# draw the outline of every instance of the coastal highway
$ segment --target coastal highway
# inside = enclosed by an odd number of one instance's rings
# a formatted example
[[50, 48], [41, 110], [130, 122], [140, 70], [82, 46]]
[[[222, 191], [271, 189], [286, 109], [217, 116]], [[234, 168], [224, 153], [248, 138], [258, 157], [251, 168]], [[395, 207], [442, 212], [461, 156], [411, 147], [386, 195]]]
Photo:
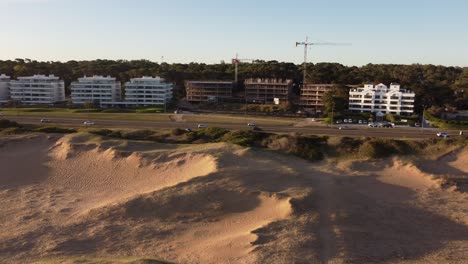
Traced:
[[[366, 125], [347, 125], [346, 129], [338, 129], [339, 126], [329, 127], [321, 125], [295, 126], [294, 121], [273, 123], [269, 122], [261, 123], [261, 121], [256, 121], [261, 130], [266, 132], [281, 133], [290, 133], [295, 132], [305, 134], [326, 135], [349, 136], [354, 137], [358, 136], [373, 137], [398, 138], [418, 139], [427, 138], [435, 138], [438, 130], [430, 128], [415, 128], [407, 127], [385, 128], [370, 128]], [[189, 121], [175, 121], [168, 118], [167, 120], [141, 120], [119, 119], [91, 118], [95, 125], [89, 127], [104, 128], [141, 129], [157, 129], [186, 128], [197, 129], [197, 123]], [[231, 130], [240, 130], [253, 129], [249, 127], [243, 122], [230, 122], [228, 117], [225, 122], [219, 122], [219, 117], [214, 121], [210, 121], [211, 115], [197, 115], [198, 119], [207, 120], [202, 122], [210, 127], [219, 127]], [[75, 117], [47, 117], [51, 122], [44, 125], [67, 127], [85, 127], [82, 123], [90, 118]], [[2, 118], [18, 122], [24, 124], [41, 124], [39, 116], [23, 116], [3, 115]], [[452, 137], [458, 136], [459, 131], [445, 131]]]

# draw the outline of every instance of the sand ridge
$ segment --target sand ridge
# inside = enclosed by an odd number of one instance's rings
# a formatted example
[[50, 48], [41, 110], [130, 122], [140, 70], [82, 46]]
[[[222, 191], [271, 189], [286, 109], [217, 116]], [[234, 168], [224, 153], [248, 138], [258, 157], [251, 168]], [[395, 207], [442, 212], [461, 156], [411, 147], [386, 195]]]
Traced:
[[[169, 145], [146, 142], [116, 140], [87, 134], [19, 136], [2, 140], [0, 151], [0, 229], [0, 262], [31, 263], [46, 260], [50, 263], [128, 263], [146, 258], [158, 258], [177, 263], [460, 263], [467, 261], [468, 213], [467, 194], [445, 186], [438, 177], [452, 175], [465, 170], [466, 149], [456, 150], [435, 160], [425, 160], [421, 158], [396, 158], [368, 161], [311, 162], [271, 151], [252, 149], [222, 143], [198, 145]], [[430, 162], [437, 163], [437, 169], [431, 166]]]

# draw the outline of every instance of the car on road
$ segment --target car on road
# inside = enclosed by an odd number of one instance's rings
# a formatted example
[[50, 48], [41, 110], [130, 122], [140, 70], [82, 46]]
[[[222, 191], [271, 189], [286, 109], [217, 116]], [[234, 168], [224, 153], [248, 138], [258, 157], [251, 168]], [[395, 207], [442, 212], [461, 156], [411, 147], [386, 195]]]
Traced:
[[350, 130], [351, 128], [347, 126], [341, 126], [337, 128], [340, 130]]
[[373, 122], [369, 122], [368, 125], [368, 127], [372, 127], [373, 128], [378, 127], [378, 124], [377, 124]]
[[48, 123], [52, 122], [48, 119], [42, 118], [44, 119], [40, 119], [40, 122], [43, 123]]
[[438, 137], [446, 138], [450, 136], [446, 133], [444, 132], [437, 132], [436, 136], [437, 134], [437, 138]]
[[186, 128], [185, 131], [188, 132], [192, 132], [192, 129], [190, 128]]
[[262, 131], [262, 129], [260, 127], [256, 126], [254, 127], [252, 127], [252, 131]]
[[246, 125], [249, 126], [253, 126], [253, 127], [257, 126], [257, 124], [253, 122], [250, 122]]
[[95, 125], [95, 123], [91, 121], [87, 121], [83, 122], [83, 126], [84, 125], [88, 126]]
[[200, 128], [205, 128], [208, 126], [206, 124], [200, 123], [200, 125], [199, 123], [197, 127]]
[[394, 126], [394, 124], [392, 123], [386, 123], [381, 125], [383, 126], [381, 127], [386, 128], [393, 128]]

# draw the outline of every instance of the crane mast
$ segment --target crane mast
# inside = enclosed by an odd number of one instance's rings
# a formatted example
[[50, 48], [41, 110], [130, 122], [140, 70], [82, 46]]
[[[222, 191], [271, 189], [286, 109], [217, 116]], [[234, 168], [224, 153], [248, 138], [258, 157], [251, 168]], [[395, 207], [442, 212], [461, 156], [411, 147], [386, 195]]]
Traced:
[[235, 66], [235, 82], [237, 86], [238, 78], [238, 64], [241, 62], [247, 61], [251, 61], [251, 62], [255, 60], [253, 59], [242, 59], [238, 58], [238, 54], [236, 52], [236, 57], [232, 59], [232, 62]]

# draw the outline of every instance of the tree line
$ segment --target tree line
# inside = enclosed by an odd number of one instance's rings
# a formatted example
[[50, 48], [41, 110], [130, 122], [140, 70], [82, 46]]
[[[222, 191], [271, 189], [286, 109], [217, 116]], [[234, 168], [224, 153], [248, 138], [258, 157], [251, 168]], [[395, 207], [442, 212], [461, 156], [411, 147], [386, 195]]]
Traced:
[[[445, 66], [413, 64], [409, 65], [387, 64], [368, 64], [360, 67], [354, 66], [347, 66], [337, 63], [308, 63], [307, 68], [307, 83], [327, 83], [336, 84], [336, 98], [343, 97], [347, 94], [343, 85], [358, 85], [369, 82], [389, 84], [394, 81], [401, 84], [402, 88], [410, 89], [416, 93], [416, 108], [428, 106], [453, 107], [457, 109], [468, 109], [468, 68]], [[226, 63], [212, 64], [196, 63], [178, 64], [158, 63], [147, 60], [114, 60], [70, 61], [65, 62], [51, 61], [42, 62], [29, 59], [16, 59], [0, 61], [0, 72], [8, 75], [14, 78], [36, 74], [53, 74], [63, 79], [68, 89], [71, 82], [85, 75], [109, 75], [115, 77], [122, 83], [141, 76], [160, 76], [175, 84], [179, 88], [184, 88], [184, 80], [234, 80], [234, 65]], [[303, 82], [303, 65], [285, 62], [257, 60], [251, 63], [240, 63], [238, 72], [239, 80], [252, 77], [292, 79], [297, 85]], [[184, 89], [178, 89], [178, 96], [183, 96]], [[299, 92], [296, 85], [295, 93]]]

